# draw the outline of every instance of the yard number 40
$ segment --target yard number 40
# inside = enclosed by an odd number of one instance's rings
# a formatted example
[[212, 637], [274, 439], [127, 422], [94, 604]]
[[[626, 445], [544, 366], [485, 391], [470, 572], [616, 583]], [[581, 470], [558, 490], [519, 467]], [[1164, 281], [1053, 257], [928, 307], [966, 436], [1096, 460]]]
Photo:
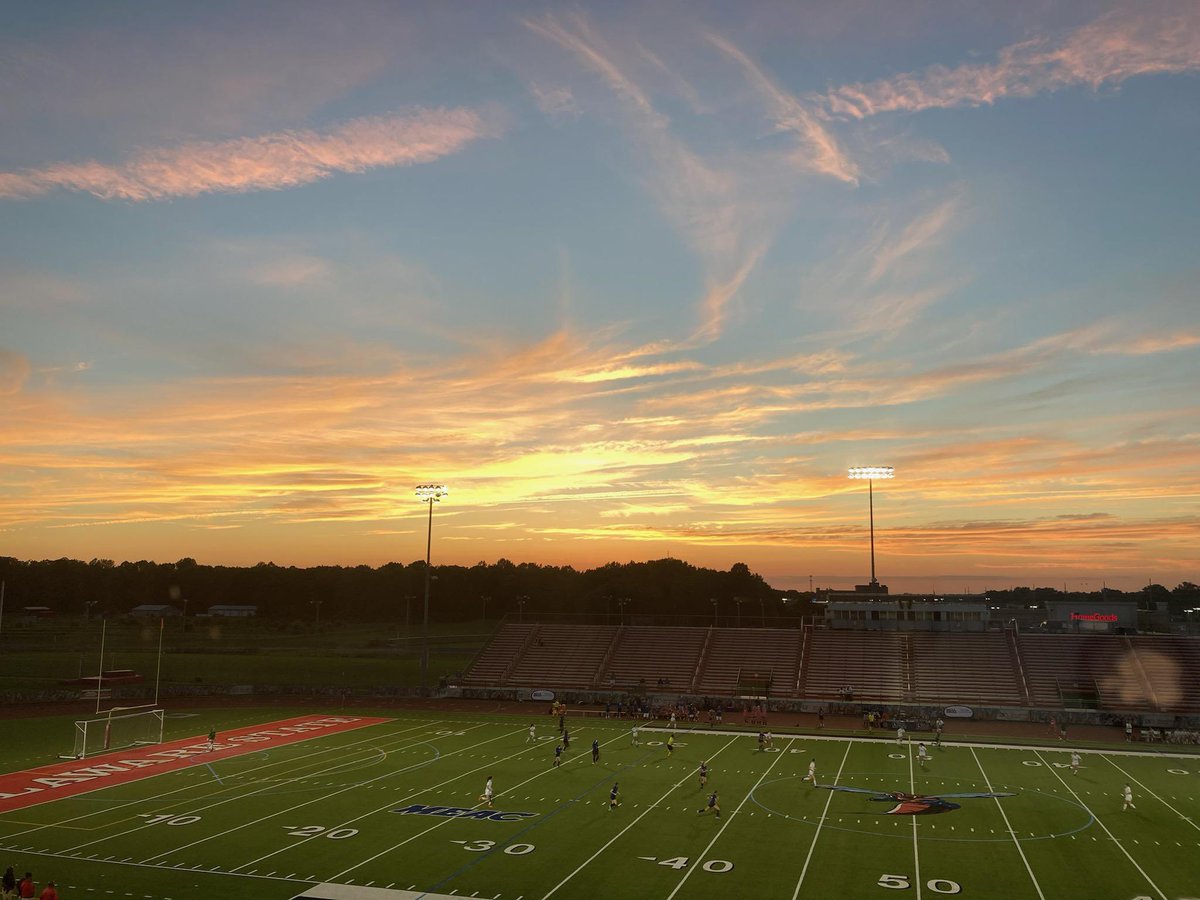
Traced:
[[[945, 879], [930, 879], [925, 886], [933, 893], [952, 895], [961, 893], [962, 889], [958, 883]], [[909, 876], [905, 875], [893, 875], [883, 874], [878, 881], [879, 886], [891, 889], [907, 889], [911, 887]]]

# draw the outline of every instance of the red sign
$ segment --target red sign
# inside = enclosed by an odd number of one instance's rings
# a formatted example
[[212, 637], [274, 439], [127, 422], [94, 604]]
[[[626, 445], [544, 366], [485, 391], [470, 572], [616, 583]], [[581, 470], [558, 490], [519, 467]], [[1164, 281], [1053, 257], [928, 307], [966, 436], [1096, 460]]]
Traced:
[[1113, 614], [1086, 613], [1082, 614], [1071, 612], [1070, 619], [1074, 621], [1111, 622], [1118, 622], [1118, 615]]

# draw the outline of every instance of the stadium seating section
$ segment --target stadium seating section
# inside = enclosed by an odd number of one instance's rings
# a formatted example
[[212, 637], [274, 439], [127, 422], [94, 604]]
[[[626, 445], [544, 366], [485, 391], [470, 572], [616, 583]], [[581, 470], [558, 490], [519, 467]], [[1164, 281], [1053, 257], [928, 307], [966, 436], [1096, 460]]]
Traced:
[[1154, 636], [1017, 634], [1011, 631], [978, 633], [812, 629], [533, 624], [505, 622], [473, 662], [462, 682], [466, 685], [537, 689], [590, 688], [733, 697], [747, 694], [746, 684], [768, 682], [770, 696], [834, 701], [939, 703], [1059, 708], [1085, 706], [1114, 710], [1200, 711], [1200, 638]]

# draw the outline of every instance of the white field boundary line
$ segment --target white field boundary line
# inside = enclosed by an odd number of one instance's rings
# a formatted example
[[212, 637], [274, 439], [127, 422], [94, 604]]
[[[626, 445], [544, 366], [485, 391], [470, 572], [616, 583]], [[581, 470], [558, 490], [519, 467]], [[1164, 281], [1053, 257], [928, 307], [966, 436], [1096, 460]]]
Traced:
[[[454, 820], [447, 818], [427, 828], [414, 834], [403, 840], [325, 879], [325, 883], [332, 883], [349, 873], [395, 850]], [[543, 770], [497, 794], [498, 798], [554, 771], [552, 768]], [[564, 765], [569, 765], [573, 762], [580, 761], [588, 757], [580, 755], [568, 760]], [[620, 735], [604, 742], [601, 746], [605, 747], [621, 739]], [[470, 809], [478, 809], [482, 807], [483, 803], [478, 803]]]
[[[914, 814], [911, 818], [912, 824], [914, 857], [916, 894], [917, 900], [921, 898], [922, 883], [921, 879], [918, 844], [918, 820]], [[910, 773], [910, 784], [911, 792], [915, 795], [915, 775], [913, 767], [912, 743], [909, 739], [907, 748]]]
[[1082, 800], [1057, 771], [1038, 754], [1043, 764], [1060, 782], [1071, 794], [1076, 800], [1095, 820], [1118, 848], [1145, 879], [1162, 900], [1168, 900], [1166, 895], [1142, 868], [1123, 845], [1100, 819]]
[[[828, 815], [828, 810], [835, 792], [830, 791], [821, 817], [818, 822], [817, 827], [794, 891], [792, 896], [793, 900], [798, 898], [800, 890], [806, 876], [821, 829]], [[837, 784], [840, 778], [854, 741], [847, 741], [847, 747], [832, 784]]]
[[[1065, 749], [1059, 750], [1048, 746], [993, 742], [951, 741], [943, 739], [941, 746], [980, 749], [999, 749], [1054, 753], [1059, 752], [1068, 753], [1073, 749], [1083, 755], [1109, 755], [1121, 757], [1141, 757], [1165, 760], [1180, 759], [1200, 760], [1200, 753], [1165, 751], [1145, 751], [1110, 748], [1089, 748], [1073, 745], [1064, 745]], [[793, 738], [799, 741], [829, 742], [833, 743], [850, 741], [865, 744], [896, 744], [896, 737], [844, 736], [787, 733], [776, 735], [777, 738]], [[736, 732], [697, 728], [688, 733], [714, 736], [739, 737], [755, 737], [758, 732]], [[641, 733], [668, 733], [670, 729], [654, 726], [640, 728]]]
[[[5, 836], [4, 841], [50, 828], [69, 827], [84, 830], [95, 830], [101, 826], [85, 829], [67, 824], [103, 815], [137, 804], [150, 803], [183, 792], [193, 790], [200, 785], [189, 784], [183, 786], [134, 800], [120, 803], [90, 812], [48, 823], [43, 824]], [[349, 749], [361, 744], [380, 740], [379, 735], [372, 735], [341, 746], [312, 751], [297, 758], [285, 760], [276, 760], [247, 770], [245, 774], [249, 774], [278, 767], [291, 766], [300, 761], [324, 754]], [[171, 772], [161, 771], [147, 773], [146, 779], [140, 779], [130, 784], [137, 784], [153, 778], [188, 770], [184, 769]], [[422, 723], [393, 733], [403, 734], [426, 726]], [[237, 790], [241, 785], [222, 789], [225, 790]], [[430, 720], [429, 725], [439, 724], [438, 720]], [[98, 787], [97, 791], [107, 790], [105, 787]]]
[[1160, 802], [1179, 817], [1182, 820], [1187, 822], [1193, 828], [1200, 830], [1200, 825], [1193, 821], [1192, 817], [1185, 816], [1163, 798], [1158, 795], [1148, 788], [1141, 782], [1107, 757], [1103, 758], [1119, 771], [1131, 782], [1138, 785], [1139, 789], [1145, 794]]
[[[598, 857], [614, 843], [663, 802], [666, 798], [683, 784], [695, 776], [695, 768], [690, 768], [688, 772], [657, 799], [642, 813], [610, 839], [586, 860], [546, 893], [541, 900], [546, 900]], [[717, 751], [709, 756], [709, 760], [714, 759], [735, 742], [735, 738], [730, 740]], [[727, 733], [723, 736], [729, 737]]]
[[[1012, 835], [1014, 842], [1037, 893], [1040, 900], [1046, 900], [1045, 896], [1026, 856], [1019, 840], [1010, 822], [999, 798], [993, 798], [999, 810], [1004, 821], [1006, 830]], [[975, 750], [972, 747], [971, 752], [983, 777], [988, 792], [993, 792], [993, 788], [989, 778]]]
[[177, 872], [191, 876], [210, 875], [243, 879], [256, 879], [261, 881], [284, 882], [305, 885], [312, 885], [314, 880], [293, 875], [261, 874], [234, 873], [217, 869], [192, 868], [175, 870], [171, 869], [164, 870], [161, 866], [133, 862], [128, 859], [122, 859], [95, 857], [80, 857], [68, 856], [58, 852], [31, 850], [5, 847], [0, 844], [0, 849], [18, 852], [22, 855], [48, 859], [56, 859], [153, 870], [159, 873], [168, 872]]
[[721, 835], [741, 810], [754, 792], [779, 761], [784, 758], [784, 752], [789, 749], [794, 741], [793, 739], [771, 762], [767, 768], [747, 793], [738, 806], [731, 814], [698, 857], [696, 865], [689, 868], [673, 891], [668, 895], [667, 900], [673, 900], [693, 873], [702, 866], [706, 857]]
[[[312, 805], [370, 784], [426, 766], [428, 760], [398, 769], [387, 772], [359, 784], [350, 785], [294, 805], [285, 809], [272, 812], [234, 827], [152, 855], [142, 861], [148, 863], [218, 838], [223, 838], [234, 832]], [[439, 761], [457, 755], [511, 735], [503, 734], [493, 738], [438, 756]], [[241, 799], [252, 794], [246, 794], [241, 796], [229, 798], [211, 806], [215, 806]], [[270, 789], [279, 785], [271, 785], [261, 790]], [[243, 866], [238, 866], [230, 870], [235, 872]], [[212, 807], [201, 807], [199, 812]]]
[[[190, 804], [190, 808], [177, 812], [173, 815], [192, 815], [222, 806], [267, 791], [273, 791], [280, 787], [285, 787], [310, 778], [319, 778], [325, 773], [318, 771], [278, 781], [273, 781], [252, 791], [239, 792], [238, 786], [224, 787], [219, 791], [191, 800], [191, 803], [201, 803], [212, 798], [228, 794], [223, 798], [196, 807]], [[63, 852], [77, 854], [85, 848], [115, 838], [122, 838], [126, 835], [141, 832], [147, 828], [154, 828], [154, 824], [147, 822], [139, 822], [135, 827], [126, 829], [122, 832], [109, 833], [93, 840], [68, 848]], [[370, 784], [393, 773], [386, 773], [375, 778], [360, 782], [360, 784]], [[154, 856], [143, 858], [142, 863], [148, 863], [162, 854], [158, 853]], [[342, 762], [337, 762], [331, 768], [335, 771], [342, 766]], [[411, 746], [428, 743], [419, 741], [409, 745]], [[350, 790], [360, 785], [353, 785], [342, 790]], [[185, 788], [193, 788], [197, 785], [186, 785]], [[421, 766], [426, 766], [427, 762], [417, 763]], [[405, 731], [413, 731], [411, 727]]]

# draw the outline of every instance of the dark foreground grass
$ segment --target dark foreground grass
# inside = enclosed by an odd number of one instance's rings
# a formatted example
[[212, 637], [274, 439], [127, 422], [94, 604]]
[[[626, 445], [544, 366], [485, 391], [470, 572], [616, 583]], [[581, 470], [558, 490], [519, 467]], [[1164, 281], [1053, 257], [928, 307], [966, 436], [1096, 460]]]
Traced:
[[[1200, 896], [1200, 761], [1194, 756], [1127, 753], [1120, 749], [1084, 753], [1082, 770], [1073, 775], [1062, 749], [951, 745], [934, 750], [927, 770], [918, 765], [915, 744], [810, 736], [776, 738], [773, 750], [761, 753], [752, 735], [679, 732], [669, 757], [660, 732], [642, 732], [641, 746], [633, 746], [629, 724], [595, 719], [568, 721], [572, 740], [560, 769], [551, 766], [558, 732], [544, 716], [537, 719], [538, 741], [528, 741], [528, 721], [482, 717], [393, 715], [388, 723], [207, 764], [0, 816], [0, 863], [58, 880], [62, 898], [130, 895], [141, 898], [351, 896], [311, 886], [326, 883], [483, 898], [856, 898], [923, 897], [1168, 900]], [[961, 808], [939, 815], [887, 815], [893, 804], [811, 786], [801, 779], [814, 759], [820, 784], [921, 793], [1012, 792], [1013, 797], [956, 799]], [[0, 753], [6, 771], [42, 764], [71, 743], [68, 720], [26, 720]], [[282, 719], [306, 710], [219, 710], [169, 720], [173, 738]], [[440, 815], [449, 809], [477, 809], [486, 776], [494, 775], [498, 818]], [[710, 790], [717, 789], [722, 816], [697, 814]], [[711, 766], [708, 791], [701, 789], [695, 770], [702, 760]], [[1122, 811], [1121, 789], [1131, 784], [1137, 809]], [[609, 809], [612, 784], [619, 783], [621, 806]], [[591, 740], [600, 742], [600, 762], [591, 762]]]

